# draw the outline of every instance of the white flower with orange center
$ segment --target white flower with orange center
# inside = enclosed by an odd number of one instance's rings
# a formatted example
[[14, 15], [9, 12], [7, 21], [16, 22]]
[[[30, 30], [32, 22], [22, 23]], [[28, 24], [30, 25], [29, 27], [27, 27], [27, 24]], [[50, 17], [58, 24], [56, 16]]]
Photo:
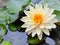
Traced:
[[57, 22], [57, 18], [56, 20], [55, 17], [57, 15], [53, 14], [52, 14], [54, 10], [55, 9], [50, 9], [46, 4], [43, 8], [42, 5], [37, 5], [37, 3], [35, 7], [30, 6], [30, 10], [28, 11], [24, 10], [26, 11], [24, 11], [26, 15], [25, 17], [22, 17], [21, 21], [25, 22], [26, 23], [22, 25], [23, 28], [27, 28], [26, 31], [28, 34], [28, 35], [32, 33], [32, 37], [33, 37], [37, 34], [39, 39], [41, 40], [42, 38], [43, 31], [46, 35], [50, 35], [49, 30], [52, 28], [56, 28], [56, 25], [53, 23]]

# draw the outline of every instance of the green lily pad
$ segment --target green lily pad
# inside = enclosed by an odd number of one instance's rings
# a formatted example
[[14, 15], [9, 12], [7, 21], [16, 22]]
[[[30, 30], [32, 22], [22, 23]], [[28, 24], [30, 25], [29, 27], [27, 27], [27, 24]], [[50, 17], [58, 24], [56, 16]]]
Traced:
[[10, 31], [17, 31], [17, 29], [15, 25], [13, 24], [9, 24], [9, 27]]
[[55, 15], [56, 13], [56, 17], [60, 23], [60, 11], [55, 10], [54, 13]]
[[36, 44], [40, 43], [44, 41], [44, 39], [40, 40], [39, 41], [38, 37], [33, 37], [29, 36], [28, 39], [28, 43], [32, 44]]
[[9, 41], [4, 41], [3, 40], [2, 45], [11, 45], [13, 44]]
[[12, 13], [17, 13], [25, 8], [31, 1], [32, 0], [8, 0], [6, 6], [7, 7], [9, 12]]
[[48, 4], [49, 7], [56, 10], [60, 11], [60, 1], [58, 0], [41, 0], [39, 4], [46, 5], [44, 4]]
[[16, 21], [18, 17], [18, 13], [12, 14], [8, 13], [8, 10], [3, 8], [0, 8], [0, 24], [9, 24], [15, 21], [15, 19]]

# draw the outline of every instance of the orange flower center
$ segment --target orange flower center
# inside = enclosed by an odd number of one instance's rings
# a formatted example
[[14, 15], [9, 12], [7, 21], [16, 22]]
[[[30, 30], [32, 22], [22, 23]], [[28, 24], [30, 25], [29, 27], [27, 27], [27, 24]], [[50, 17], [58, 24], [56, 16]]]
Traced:
[[42, 14], [41, 14], [37, 13], [39, 14], [34, 14], [32, 18], [34, 23], [37, 24], [41, 24], [43, 19], [42, 16]]

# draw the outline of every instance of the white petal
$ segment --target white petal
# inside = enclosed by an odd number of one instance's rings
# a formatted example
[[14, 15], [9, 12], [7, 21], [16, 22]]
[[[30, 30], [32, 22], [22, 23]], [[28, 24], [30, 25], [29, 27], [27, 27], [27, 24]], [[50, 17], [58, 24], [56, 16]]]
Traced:
[[29, 11], [24, 11], [25, 14], [29, 17], [35, 14], [36, 12], [36, 10], [31, 10]]
[[35, 30], [29, 30], [31, 31], [27, 31], [28, 35], [29, 35]]
[[40, 9], [42, 10], [43, 8], [42, 9], [42, 4], [39, 4]]
[[38, 35], [39, 40], [43, 39], [42, 38], [43, 33], [41, 31], [40, 35]]
[[25, 10], [24, 9], [24, 13], [28, 16], [29, 16], [30, 12]]
[[54, 9], [50, 9], [48, 13], [48, 14], [52, 14], [54, 11]]
[[49, 7], [48, 6], [47, 3], [44, 7], [45, 8]]
[[55, 23], [59, 21], [57, 19], [53, 19], [52, 18], [51, 23]]
[[44, 24], [42, 24], [38, 27], [43, 28], [44, 28]]
[[22, 21], [26, 23], [27, 24], [33, 24], [33, 22], [28, 18], [30, 17], [22, 17], [22, 19], [19, 19]]
[[49, 16], [45, 17], [43, 23], [45, 23], [50, 21], [57, 15], [47, 15]]
[[26, 17], [22, 17], [22, 19], [20, 19], [21, 21], [25, 22], [28, 21], [26, 22], [30, 21], [28, 19], [30, 18]]
[[41, 13], [41, 10], [39, 5], [37, 4], [36, 3], [35, 9], [35, 13]]
[[48, 29], [42, 29], [42, 30], [46, 35], [50, 35], [50, 33]]
[[30, 11], [33, 11], [34, 9], [34, 7], [32, 6], [30, 6]]
[[50, 20], [54, 18], [55, 17], [57, 16], [54, 14], [53, 15], [49, 15], [48, 14], [47, 19], [51, 19]]
[[48, 14], [49, 10], [47, 3], [44, 7], [43, 11], [43, 15], [47, 16], [46, 15]]
[[41, 29], [37, 29], [36, 31], [38, 36], [39, 34], [40, 36], [41, 30]]
[[37, 34], [38, 35], [40, 35], [41, 31], [40, 27], [39, 26], [33, 29]]
[[56, 25], [53, 23], [51, 23], [52, 27], [51, 25], [52, 28], [56, 28]]
[[44, 13], [47, 15], [51, 15], [54, 11], [54, 9], [49, 9], [48, 5], [46, 4], [44, 7]]
[[49, 29], [54, 28], [56, 28], [56, 25], [53, 23], [48, 23], [44, 24], [45, 28]]
[[40, 35], [41, 31], [42, 30], [38, 27], [32, 30], [34, 30], [32, 33], [32, 38], [33, 36], [34, 38], [35, 34]]
[[37, 5], [36, 3], [36, 7], [35, 5], [36, 8], [36, 11], [34, 12], [38, 11], [38, 13], [42, 13], [43, 9], [41, 4]]
[[37, 3], [35, 7], [37, 10], [39, 7], [39, 5]]
[[26, 32], [32, 30], [34, 30], [36, 26], [32, 24], [32, 26], [31, 24], [28, 28], [27, 26]]
[[34, 37], [36, 35], [36, 31], [35, 29], [32, 33], [32, 37]]
[[26, 23], [21, 26], [21, 27], [25, 28], [30, 26], [31, 25]]

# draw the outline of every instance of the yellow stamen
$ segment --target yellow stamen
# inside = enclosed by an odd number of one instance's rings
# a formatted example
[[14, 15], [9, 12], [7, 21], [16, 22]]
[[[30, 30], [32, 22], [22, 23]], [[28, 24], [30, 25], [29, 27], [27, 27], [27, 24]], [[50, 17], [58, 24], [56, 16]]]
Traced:
[[42, 14], [36, 13], [38, 14], [34, 14], [31, 19], [33, 20], [34, 24], [41, 24], [43, 19], [42, 16]]

